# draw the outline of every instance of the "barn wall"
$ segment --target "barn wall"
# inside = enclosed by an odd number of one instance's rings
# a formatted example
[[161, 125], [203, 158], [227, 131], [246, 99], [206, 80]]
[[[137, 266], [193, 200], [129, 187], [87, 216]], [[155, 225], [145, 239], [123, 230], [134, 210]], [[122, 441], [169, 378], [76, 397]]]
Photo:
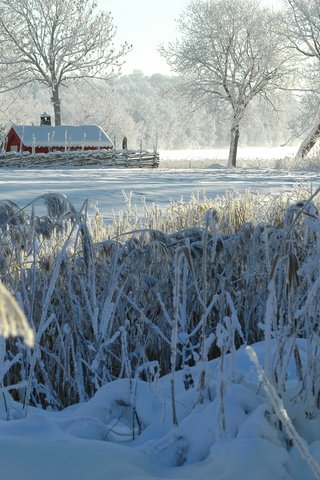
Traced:
[[11, 128], [8, 134], [6, 143], [5, 144], [5, 151], [8, 152], [16, 150], [16, 151], [20, 151], [20, 139], [13, 128]]

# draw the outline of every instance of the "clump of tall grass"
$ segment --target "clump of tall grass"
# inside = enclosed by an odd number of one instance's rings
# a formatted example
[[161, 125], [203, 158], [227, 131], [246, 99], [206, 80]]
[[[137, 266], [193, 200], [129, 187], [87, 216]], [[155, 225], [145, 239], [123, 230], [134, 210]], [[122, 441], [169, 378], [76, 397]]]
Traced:
[[48, 213], [40, 218], [36, 214], [36, 202], [31, 203], [31, 214], [11, 202], [0, 203], [0, 279], [14, 294], [35, 333], [35, 346], [31, 352], [19, 339], [8, 339], [6, 358], [10, 367], [3, 373], [2, 384], [13, 392], [14, 397], [22, 402], [59, 408], [90, 398], [100, 386], [113, 379], [125, 377], [152, 380], [156, 371], [164, 374], [171, 371], [173, 392], [175, 368], [189, 369], [194, 364], [202, 364], [199, 401], [203, 402], [206, 394], [206, 363], [208, 359], [233, 351], [244, 343], [249, 344], [267, 337], [278, 342], [278, 360], [270, 365], [269, 376], [283, 392], [286, 388], [285, 367], [293, 354], [297, 364], [301, 353], [295, 342], [296, 337], [307, 338], [310, 348], [307, 367], [300, 361], [299, 375], [302, 391], [308, 391], [317, 406], [320, 397], [318, 353], [316, 349], [318, 329], [317, 299], [320, 293], [319, 268], [319, 216], [316, 196], [312, 203], [303, 200], [311, 194], [308, 190], [295, 188], [286, 194], [275, 197], [238, 191], [221, 198], [194, 197], [189, 203], [173, 202], [164, 211], [155, 206], [146, 208], [144, 217], [138, 217], [128, 201], [128, 211], [106, 226], [99, 211], [90, 219], [85, 206], [77, 213], [64, 196], [47, 195], [36, 200], [46, 202]]
[[310, 184], [298, 184], [280, 192], [279, 194], [263, 193], [256, 191], [232, 189], [224, 195], [212, 198], [203, 193], [194, 194], [189, 201], [182, 200], [178, 201], [171, 201], [167, 207], [161, 207], [156, 204], [148, 205], [144, 203], [143, 213], [139, 216], [136, 207], [132, 205], [130, 198], [127, 202], [127, 209], [113, 215], [113, 221], [105, 225], [101, 212], [96, 208], [94, 219], [89, 220], [92, 226], [91, 231], [96, 240], [115, 238], [118, 234], [123, 235], [134, 230], [147, 229], [160, 231], [164, 233], [171, 233], [188, 228], [197, 227], [203, 227], [203, 221], [206, 211], [213, 208], [217, 213], [217, 228], [221, 234], [235, 233], [245, 223], [252, 222], [255, 226], [259, 223], [269, 223], [280, 226], [283, 222], [285, 212], [290, 205], [302, 199], [308, 198], [314, 192], [314, 187]]

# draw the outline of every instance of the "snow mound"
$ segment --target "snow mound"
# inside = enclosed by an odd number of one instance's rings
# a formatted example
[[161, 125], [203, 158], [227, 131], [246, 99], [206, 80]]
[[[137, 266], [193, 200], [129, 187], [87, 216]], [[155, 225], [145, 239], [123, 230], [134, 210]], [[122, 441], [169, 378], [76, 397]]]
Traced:
[[[198, 479], [233, 480], [237, 479], [256, 480], [311, 480], [315, 478], [308, 464], [293, 444], [276, 414], [243, 347], [235, 353], [236, 368], [231, 379], [229, 372], [234, 359], [227, 354], [222, 365], [221, 358], [210, 361], [206, 367], [206, 388], [202, 402], [199, 395], [200, 366], [189, 368], [187, 375], [190, 383], [186, 383], [186, 372], [178, 371], [175, 377], [177, 424], [173, 424], [170, 375], [149, 383], [136, 379], [121, 379], [103, 386], [88, 402], [72, 406], [60, 412], [47, 411], [30, 407], [27, 416], [23, 418], [21, 406], [12, 401], [1, 403], [0, 440], [0, 456], [5, 480], [43, 478], [47, 480], [60, 479], [95, 480], [123, 478], [127, 480], [160, 479]], [[309, 408], [307, 399], [301, 397], [294, 372], [294, 362], [289, 361], [288, 370], [288, 389], [283, 399], [296, 430], [305, 440], [315, 462], [320, 460], [320, 443], [319, 439], [320, 419], [318, 410]], [[265, 362], [266, 344], [262, 342], [253, 346], [262, 366]], [[300, 339], [297, 343], [302, 353], [306, 343]], [[12, 421], [6, 421], [8, 410], [13, 411]], [[18, 461], [13, 460], [19, 450]], [[273, 355], [277, 350], [273, 344]]]

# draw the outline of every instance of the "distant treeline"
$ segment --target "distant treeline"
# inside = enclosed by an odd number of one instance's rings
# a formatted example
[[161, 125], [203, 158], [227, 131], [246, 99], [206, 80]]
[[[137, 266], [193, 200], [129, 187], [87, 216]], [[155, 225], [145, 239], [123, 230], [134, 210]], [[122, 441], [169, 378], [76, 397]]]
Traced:
[[[146, 76], [139, 70], [131, 74], [122, 76], [111, 84], [97, 81], [90, 84], [82, 80], [72, 86], [61, 91], [63, 117], [61, 122], [74, 124], [95, 123], [102, 126], [119, 146], [124, 135], [128, 137], [128, 148], [140, 147], [141, 141], [144, 148], [152, 148], [156, 143], [159, 149], [207, 148], [226, 147], [229, 141], [229, 118], [224, 107], [209, 104], [194, 111], [177, 92], [175, 88], [178, 81], [177, 77], [158, 74]], [[241, 145], [260, 145], [277, 146], [288, 141], [291, 135], [289, 128], [296, 112], [297, 100], [291, 93], [282, 94], [280, 98], [274, 97], [272, 105], [257, 101], [252, 103], [243, 122], [241, 141]], [[39, 124], [39, 115], [45, 111], [52, 113], [50, 99], [46, 89], [38, 85], [34, 85], [2, 95], [2, 109], [0, 113], [1, 132], [3, 136], [11, 123], [26, 124]]]

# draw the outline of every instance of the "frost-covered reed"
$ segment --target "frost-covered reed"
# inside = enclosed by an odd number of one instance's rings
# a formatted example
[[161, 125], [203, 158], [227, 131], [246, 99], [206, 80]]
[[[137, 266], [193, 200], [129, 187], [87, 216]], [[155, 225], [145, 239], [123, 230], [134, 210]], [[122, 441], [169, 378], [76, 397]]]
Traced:
[[[320, 405], [319, 357], [318, 352], [319, 316], [317, 299], [320, 293], [320, 221], [316, 197], [309, 203], [305, 201], [313, 191], [311, 187], [299, 187], [277, 197], [244, 192], [234, 192], [220, 198], [194, 197], [189, 203], [173, 202], [163, 211], [158, 206], [146, 207], [144, 217], [138, 218], [128, 197], [128, 209], [106, 225], [99, 211], [89, 218], [85, 205], [78, 213], [64, 196], [49, 194], [38, 199], [22, 211], [14, 202], [0, 202], [0, 278], [17, 299], [35, 333], [35, 345], [32, 351], [19, 338], [7, 340], [6, 364], [8, 368], [2, 370], [1, 384], [27, 407], [29, 403], [57, 409], [90, 398], [100, 386], [116, 378], [144, 379], [150, 381], [160, 374], [171, 372], [172, 388], [174, 393], [175, 369], [185, 369], [187, 379], [190, 366], [201, 365], [199, 401], [203, 402], [207, 394], [207, 360], [217, 356], [223, 357], [244, 343], [249, 344], [266, 338], [277, 343], [276, 353], [269, 352], [268, 375], [280, 395], [286, 391], [286, 368], [291, 357], [295, 360], [302, 395], [307, 395], [315, 409]], [[44, 201], [49, 212], [40, 218], [36, 215], [38, 201]], [[303, 352], [295, 341], [299, 336], [307, 339], [309, 351]], [[221, 403], [222, 407], [226, 373], [221, 362]]]

